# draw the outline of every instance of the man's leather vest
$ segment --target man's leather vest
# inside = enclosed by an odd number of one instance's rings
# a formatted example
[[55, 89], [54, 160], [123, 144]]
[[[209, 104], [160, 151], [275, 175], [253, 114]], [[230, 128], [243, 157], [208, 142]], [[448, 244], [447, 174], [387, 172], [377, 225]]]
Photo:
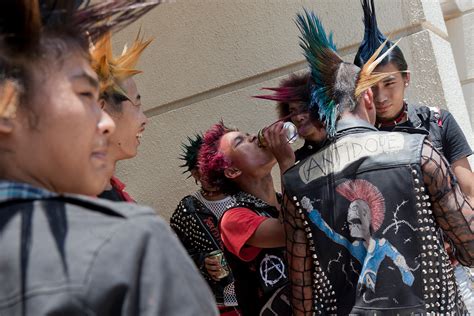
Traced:
[[335, 141], [287, 171], [283, 178], [286, 195], [294, 201], [298, 213], [303, 217], [310, 248], [313, 272], [313, 308], [318, 314], [393, 315], [422, 315], [428, 312], [461, 314], [459, 309], [462, 304], [459, 299], [451, 265], [443, 247], [443, 242], [431, 209], [430, 198], [424, 185], [420, 164], [421, 151], [425, 135], [393, 132], [378, 132], [366, 122], [357, 120], [339, 121]]
[[[288, 283], [288, 274], [284, 252], [285, 248], [270, 248], [268, 249], [262, 249], [257, 257], [249, 262], [245, 262], [240, 259], [228, 251], [225, 251], [225, 255], [228, 262], [234, 275], [235, 281], [235, 287], [239, 305], [244, 315], [259, 315], [260, 311], [263, 306], [272, 296], [276, 291], [284, 286]], [[234, 203], [229, 205], [229, 210], [235, 208], [247, 208], [259, 215], [271, 218], [278, 218], [278, 212], [274, 207], [251, 195], [243, 192], [234, 195]], [[287, 315], [280, 312], [276, 315]], [[286, 311], [288, 307], [282, 308]]]

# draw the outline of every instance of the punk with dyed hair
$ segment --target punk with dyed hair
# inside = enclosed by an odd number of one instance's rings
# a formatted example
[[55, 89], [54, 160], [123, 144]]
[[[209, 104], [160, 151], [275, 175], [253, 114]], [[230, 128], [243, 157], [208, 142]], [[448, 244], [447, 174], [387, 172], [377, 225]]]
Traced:
[[227, 205], [232, 202], [232, 197], [223, 193], [219, 187], [210, 185], [204, 181], [199, 168], [198, 158], [203, 142], [202, 134], [198, 134], [187, 138], [187, 142], [182, 144], [182, 153], [180, 158], [184, 163], [180, 166], [184, 169], [183, 173], [189, 173], [189, 177], [193, 177], [196, 183], [200, 185], [200, 189], [192, 194], [184, 197], [178, 204], [170, 219], [170, 225], [173, 229], [193, 260], [199, 270], [213, 291], [220, 314], [224, 316], [236, 316], [240, 315], [235, 288], [234, 277], [223, 252], [224, 246], [220, 234], [219, 222], [226, 210]]
[[327, 146], [289, 169], [283, 176], [284, 197], [283, 208], [291, 286], [291, 299], [294, 315], [333, 314], [349, 315], [388, 314], [424, 314], [435, 313], [464, 315], [466, 310], [456, 288], [453, 270], [443, 246], [443, 236], [439, 233], [438, 226], [455, 245], [457, 257], [462, 264], [470, 267], [474, 266], [474, 228], [472, 224], [474, 213], [469, 197], [463, 195], [450, 166], [424, 135], [379, 131], [373, 126], [377, 115], [371, 88], [397, 72], [384, 73], [374, 72], [375, 67], [395, 48], [395, 43], [382, 54], [383, 42], [361, 67], [343, 61], [337, 54], [332, 35], [327, 35], [320, 20], [313, 12], [305, 11], [296, 18], [301, 32], [300, 39], [304, 54], [310, 67], [313, 85], [310, 109], [318, 112], [325, 125], [331, 139]]
[[[112, 34], [108, 32], [90, 48], [92, 59], [92, 66], [99, 78], [100, 107], [113, 119], [116, 126], [114, 134], [110, 136], [109, 149], [109, 155], [114, 167], [118, 161], [132, 158], [136, 156], [147, 121], [141, 102], [141, 97], [133, 77], [142, 71], [135, 69], [140, 56], [152, 40], [144, 40], [139, 32], [129, 49], [126, 45], [119, 56], [114, 57], [112, 50]], [[99, 197], [115, 201], [134, 201], [125, 190], [125, 184], [113, 175], [104, 190]]]
[[259, 146], [256, 135], [228, 128], [221, 121], [204, 133], [202, 146], [199, 153], [199, 169], [204, 181], [231, 194], [232, 199], [219, 221], [219, 226], [226, 260], [235, 278], [235, 290], [242, 315], [291, 315], [288, 303], [288, 274], [284, 248], [285, 242], [283, 226], [279, 219], [281, 196], [275, 192], [271, 170], [277, 161], [270, 148], [278, 137], [277, 126], [281, 131], [282, 123], [266, 130], [265, 136], [269, 143], [268, 147]]
[[290, 121], [296, 125], [298, 136], [305, 140], [303, 146], [295, 151], [295, 160], [299, 161], [316, 152], [324, 145], [327, 138], [325, 128], [323, 124], [320, 120], [317, 111], [309, 111], [308, 107], [311, 99], [311, 78], [309, 72], [291, 74], [288, 78], [283, 79], [278, 87], [274, 88], [261, 88], [272, 91], [274, 94], [254, 96], [257, 98], [275, 101], [277, 102], [277, 112], [280, 120]]
[[221, 122], [214, 125], [204, 134], [200, 151], [198, 157], [198, 167], [203, 180], [210, 185], [219, 188], [223, 191], [229, 193], [235, 193], [236, 189], [232, 181], [226, 177], [224, 173], [225, 169], [231, 166], [231, 162], [219, 149], [221, 138], [226, 134], [237, 130], [225, 126], [223, 122]]
[[[400, 48], [396, 46], [376, 68], [375, 71], [382, 72], [401, 71], [385, 79], [372, 88], [377, 117], [375, 125], [378, 129], [385, 131], [409, 130], [428, 135], [429, 139], [437, 150], [444, 155], [450, 164], [463, 192], [469, 195], [474, 194], [473, 174], [468, 159], [472, 151], [461, 128], [451, 113], [445, 109], [434, 106], [416, 105], [406, 100], [405, 95], [406, 90], [409, 89], [411, 76], [406, 60]], [[379, 30], [376, 13], [375, 0], [361, 0], [363, 14], [364, 30], [364, 37], [359, 47], [354, 63], [359, 66], [366, 62], [370, 56], [386, 39], [385, 35]], [[474, 286], [462, 286], [461, 291], [471, 314], [474, 314]], [[468, 280], [474, 277], [470, 270], [458, 265], [455, 269], [459, 284], [472, 284]], [[382, 51], [389, 49], [394, 44], [387, 40]], [[455, 258], [451, 256], [452, 262], [456, 262]]]

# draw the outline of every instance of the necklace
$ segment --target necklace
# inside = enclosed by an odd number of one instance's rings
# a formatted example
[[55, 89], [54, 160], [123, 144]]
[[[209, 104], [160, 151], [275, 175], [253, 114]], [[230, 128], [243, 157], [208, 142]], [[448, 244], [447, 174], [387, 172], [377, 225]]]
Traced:
[[394, 126], [397, 125], [406, 118], [408, 113], [407, 109], [407, 105], [408, 104], [404, 103], [402, 108], [398, 115], [393, 119], [390, 119], [386, 120], [377, 118], [376, 122], [376, 126], [377, 128]]

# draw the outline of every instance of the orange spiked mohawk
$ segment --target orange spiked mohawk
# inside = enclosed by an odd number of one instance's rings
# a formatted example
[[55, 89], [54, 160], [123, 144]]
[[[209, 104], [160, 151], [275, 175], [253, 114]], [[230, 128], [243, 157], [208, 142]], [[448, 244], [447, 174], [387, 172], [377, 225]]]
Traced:
[[364, 65], [361, 70], [359, 76], [357, 84], [355, 91], [355, 97], [357, 98], [365, 91], [371, 87], [385, 78], [389, 76], [399, 72], [400, 71], [385, 73], [373, 73], [374, 70], [380, 63], [397, 45], [400, 39], [381, 55], [379, 56], [380, 53], [384, 48], [388, 41], [388, 37], [379, 47]]
[[116, 58], [113, 57], [111, 40], [111, 33], [109, 32], [104, 36], [91, 48], [92, 66], [98, 75], [100, 83], [100, 91], [101, 95], [107, 92], [110, 93], [115, 93], [123, 96], [129, 98], [126, 93], [120, 85], [124, 80], [142, 72], [141, 70], [134, 69], [137, 63], [139, 58], [144, 50], [152, 41], [152, 39], [144, 40], [138, 32], [136, 39], [129, 50], [126, 45], [121, 55]]

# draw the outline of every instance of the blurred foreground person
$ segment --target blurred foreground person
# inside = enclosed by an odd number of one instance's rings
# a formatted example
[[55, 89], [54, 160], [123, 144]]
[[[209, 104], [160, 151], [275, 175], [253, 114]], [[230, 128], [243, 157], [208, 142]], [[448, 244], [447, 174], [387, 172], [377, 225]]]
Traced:
[[120, 204], [87, 197], [99, 194], [112, 174], [113, 167], [108, 158], [108, 143], [115, 128], [113, 121], [98, 105], [99, 81], [90, 64], [88, 39], [97, 40], [104, 32], [125, 26], [152, 8], [157, 2], [108, 1], [80, 7], [80, 1], [42, 1], [41, 7], [37, 1], [8, 0], [0, 2], [0, 246], [2, 252], [0, 259], [0, 315], [217, 315], [212, 295], [177, 239], [172, 234], [165, 222], [158, 218], [153, 210], [129, 204]]

